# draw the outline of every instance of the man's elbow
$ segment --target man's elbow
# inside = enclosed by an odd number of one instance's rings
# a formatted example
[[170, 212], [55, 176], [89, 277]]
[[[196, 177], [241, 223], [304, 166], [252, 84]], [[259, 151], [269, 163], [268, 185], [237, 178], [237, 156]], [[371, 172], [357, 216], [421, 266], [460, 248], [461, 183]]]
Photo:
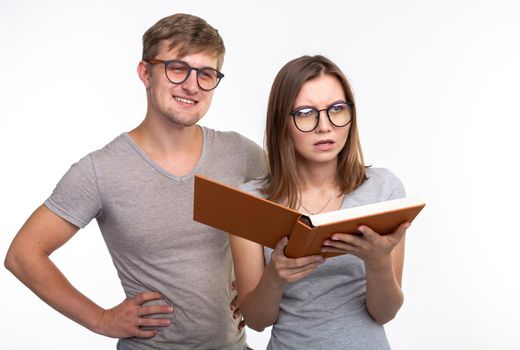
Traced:
[[10, 248], [6, 255], [4, 262], [4, 267], [9, 271], [14, 274], [17, 270], [17, 260], [15, 255]]
[[4, 267], [14, 275], [18, 277], [21, 275], [24, 270], [24, 266], [28, 265], [27, 257], [24, 257], [23, 252], [17, 250], [13, 243], [8, 251], [4, 260]]

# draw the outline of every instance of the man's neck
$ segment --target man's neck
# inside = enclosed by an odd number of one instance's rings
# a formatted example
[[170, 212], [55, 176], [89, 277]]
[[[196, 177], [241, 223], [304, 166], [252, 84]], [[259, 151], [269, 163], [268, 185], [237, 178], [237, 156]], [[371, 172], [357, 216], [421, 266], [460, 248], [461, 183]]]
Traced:
[[129, 132], [130, 136], [143, 151], [153, 160], [166, 170], [176, 176], [182, 176], [191, 172], [197, 165], [201, 155], [203, 142], [202, 130], [198, 125], [194, 125], [186, 127], [169, 123], [156, 123], [150, 118], [146, 118], [138, 127]]

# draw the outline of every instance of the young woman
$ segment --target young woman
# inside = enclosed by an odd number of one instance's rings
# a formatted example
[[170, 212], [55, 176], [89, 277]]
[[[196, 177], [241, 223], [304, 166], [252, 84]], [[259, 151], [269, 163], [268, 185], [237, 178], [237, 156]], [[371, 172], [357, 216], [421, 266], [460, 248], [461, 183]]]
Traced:
[[[294, 259], [287, 258], [284, 254], [287, 238], [282, 239], [273, 250], [230, 234], [230, 240], [234, 261], [240, 308], [248, 326], [258, 331], [273, 324], [269, 349], [390, 349], [382, 324], [394, 318], [403, 301], [401, 282], [404, 253], [404, 235], [409, 223], [403, 223], [394, 233], [382, 236], [367, 227], [359, 227], [360, 236], [338, 233], [323, 243], [323, 252], [346, 252], [347, 254], [325, 260], [322, 256], [311, 256]], [[364, 165], [358, 134], [353, 93], [344, 75], [336, 65], [323, 56], [304, 56], [289, 62], [280, 70], [272, 86], [267, 113], [266, 142], [269, 157], [270, 173], [266, 179], [242, 185], [242, 189], [309, 214], [314, 214], [403, 197], [404, 191], [402, 183], [386, 169], [368, 168]]]

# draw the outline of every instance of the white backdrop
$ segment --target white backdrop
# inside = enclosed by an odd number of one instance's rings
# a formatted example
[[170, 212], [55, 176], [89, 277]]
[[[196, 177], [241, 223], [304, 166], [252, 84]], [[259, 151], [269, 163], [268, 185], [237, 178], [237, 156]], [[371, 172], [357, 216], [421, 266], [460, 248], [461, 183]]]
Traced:
[[[43, 202], [72, 163], [137, 125], [145, 115], [145, 91], [135, 72], [141, 53], [141, 34], [158, 19], [178, 11], [200, 15], [219, 30], [228, 48], [223, 70], [226, 75], [216, 92], [211, 109], [201, 124], [219, 129], [238, 131], [261, 144], [268, 93], [274, 76], [285, 62], [303, 54], [324, 54], [334, 61], [348, 74], [356, 92], [362, 145], [368, 164], [389, 168], [404, 181], [408, 192], [426, 199], [427, 207], [408, 232], [404, 279], [405, 304], [396, 318], [385, 327], [394, 349], [520, 349], [520, 282], [518, 277], [520, 234], [517, 223], [519, 125], [520, 2], [516, 1], [342, 1], [297, 2], [267, 1], [240, 4], [211, 1], [28, 1], [2, 0], [0, 7], [0, 153], [1, 158], [0, 185], [0, 257], [4, 257], [11, 239], [32, 211]], [[114, 349], [116, 341], [89, 332], [48, 307], [5, 270], [0, 268], [0, 349]], [[124, 294], [96, 223], [92, 223], [53, 255], [53, 259], [75, 286], [102, 306], [110, 307], [120, 302]], [[248, 330], [249, 344], [264, 349], [270, 332], [258, 333]]]

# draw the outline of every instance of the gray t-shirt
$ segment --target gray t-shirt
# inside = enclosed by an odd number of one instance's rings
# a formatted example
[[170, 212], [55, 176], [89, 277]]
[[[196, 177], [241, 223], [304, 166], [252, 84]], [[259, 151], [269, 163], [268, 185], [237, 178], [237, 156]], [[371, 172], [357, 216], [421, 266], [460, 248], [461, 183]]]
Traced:
[[[381, 350], [390, 349], [383, 326], [377, 324], [369, 314], [366, 308], [365, 301], [366, 282], [364, 264], [362, 260], [352, 255], [347, 254], [328, 259], [309, 276], [285, 287], [281, 301], [278, 320], [273, 326], [268, 349], [332, 349]], [[368, 168], [366, 172], [368, 179], [354, 191], [346, 195], [342, 204], [342, 209], [404, 197], [405, 193], [402, 183], [388, 170], [380, 168]], [[253, 181], [239, 187], [260, 197], [259, 191], [260, 181]], [[270, 261], [272, 249], [264, 247], [265, 261]]]
[[58, 184], [45, 205], [58, 215], [75, 225], [82, 228], [96, 218], [127, 297], [146, 291], [157, 291], [166, 299], [148, 304], [171, 304], [175, 311], [170, 326], [161, 330], [158, 335], [150, 339], [135, 338], [121, 339], [118, 344], [119, 349], [241, 349], [245, 343], [245, 331], [237, 329], [238, 320], [234, 320], [230, 311], [230, 303], [234, 296], [230, 287], [233, 277], [232, 262], [227, 235], [219, 231], [193, 221], [193, 180], [196, 173], [236, 186], [244, 182], [264, 176], [266, 170], [263, 151], [259, 146], [237, 133], [216, 131], [202, 127], [204, 137], [202, 153], [199, 163], [191, 173], [181, 177], [174, 176], [163, 169], [145, 154], [127, 133], [122, 134], [103, 148], [87, 155], [71, 167]]

